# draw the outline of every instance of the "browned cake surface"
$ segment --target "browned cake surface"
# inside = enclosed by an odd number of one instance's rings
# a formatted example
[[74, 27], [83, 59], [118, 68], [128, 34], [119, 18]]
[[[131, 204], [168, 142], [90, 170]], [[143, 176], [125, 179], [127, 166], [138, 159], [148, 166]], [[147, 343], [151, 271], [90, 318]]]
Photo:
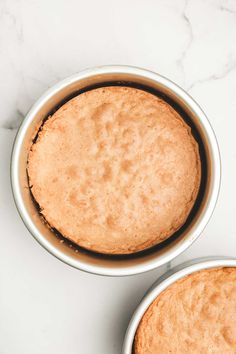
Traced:
[[135, 354], [165, 354], [169, 353], [180, 354], [236, 354], [236, 268], [217, 268], [215, 269], [200, 271], [178, 281], [169, 287], [158, 296], [145, 313], [138, 328], [135, 339]]
[[66, 103], [45, 122], [38, 136], [37, 142], [32, 145], [28, 161], [28, 174], [32, 193], [48, 223], [66, 237], [84, 248], [102, 253], [115, 254], [126, 254], [143, 250], [159, 243], [169, 237], [183, 225], [195, 201], [198, 192], [201, 172], [198, 145], [191, 134], [191, 130], [178, 114], [167, 103], [153, 95], [141, 90], [125, 87], [106, 87], [92, 90], [77, 96]]

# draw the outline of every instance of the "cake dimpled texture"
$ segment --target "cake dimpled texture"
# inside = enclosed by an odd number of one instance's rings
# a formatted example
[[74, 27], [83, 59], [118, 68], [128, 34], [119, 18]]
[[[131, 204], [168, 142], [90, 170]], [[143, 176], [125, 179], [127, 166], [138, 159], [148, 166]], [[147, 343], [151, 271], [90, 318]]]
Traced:
[[129, 254], [144, 250], [158, 244], [168, 238], [184, 224], [192, 208], [198, 193], [201, 175], [201, 168], [198, 145], [191, 133], [191, 129], [174, 109], [163, 100], [145, 91], [129, 87], [114, 86], [95, 89], [80, 94], [66, 103], [47, 119], [39, 131], [38, 136], [29, 153], [27, 170], [32, 194], [39, 206], [42, 214], [50, 226], [78, 245], [89, 250], [106, 254]]
[[158, 353], [165, 354], [173, 353], [178, 354], [236, 354], [236, 268], [217, 268], [209, 270], [205, 270], [194, 273], [178, 281], [162, 292], [150, 306], [144, 315], [137, 330], [135, 338], [135, 354], [154, 354]]

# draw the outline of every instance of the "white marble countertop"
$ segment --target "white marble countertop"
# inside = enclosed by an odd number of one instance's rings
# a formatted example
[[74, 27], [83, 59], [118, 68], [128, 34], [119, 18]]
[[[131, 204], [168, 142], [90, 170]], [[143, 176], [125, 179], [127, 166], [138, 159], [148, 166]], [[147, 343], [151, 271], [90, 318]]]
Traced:
[[13, 140], [19, 125], [30, 106], [46, 89], [60, 79], [88, 67], [106, 64], [122, 64], [135, 65], [156, 71], [178, 83], [196, 99], [209, 117], [218, 138], [222, 157], [223, 171], [221, 192], [214, 215], [202, 235], [194, 245], [170, 264], [179, 264], [187, 259], [207, 255], [221, 255], [236, 256], [236, 242], [235, 221], [236, 199], [235, 191], [236, 169], [236, 0], [148, 0], [126, 0], [74, 1], [58, 0], [51, 1], [1, 0], [0, 5], [0, 93], [1, 97], [0, 112], [0, 223], [1, 233], [0, 262], [0, 354], [120, 354], [124, 334], [131, 315], [146, 290], [167, 267], [161, 268], [145, 274], [123, 278], [109, 278], [90, 275], [74, 269], [58, 261], [37, 244], [27, 231], [16, 212], [11, 193], [9, 178], [9, 163]]

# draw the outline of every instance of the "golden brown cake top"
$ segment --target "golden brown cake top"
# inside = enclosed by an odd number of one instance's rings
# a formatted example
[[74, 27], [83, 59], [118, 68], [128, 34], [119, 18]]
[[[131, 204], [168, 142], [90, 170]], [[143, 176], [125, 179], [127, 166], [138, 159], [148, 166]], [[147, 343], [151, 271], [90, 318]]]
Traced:
[[158, 296], [145, 313], [138, 328], [135, 339], [135, 354], [154, 354], [158, 353], [165, 354], [169, 353], [182, 354], [236, 354], [236, 268], [215, 268], [215, 269], [199, 271], [180, 280], [170, 286]]
[[84, 248], [102, 253], [117, 254], [126, 254], [143, 250], [159, 243], [170, 236], [183, 225], [195, 201], [199, 186], [201, 172], [198, 146], [191, 133], [191, 129], [171, 106], [159, 98], [142, 90], [128, 87], [104, 87], [85, 92], [72, 99], [65, 104], [45, 122], [38, 136], [36, 143], [32, 145], [28, 161], [28, 174], [32, 193], [48, 223], [66, 237]]

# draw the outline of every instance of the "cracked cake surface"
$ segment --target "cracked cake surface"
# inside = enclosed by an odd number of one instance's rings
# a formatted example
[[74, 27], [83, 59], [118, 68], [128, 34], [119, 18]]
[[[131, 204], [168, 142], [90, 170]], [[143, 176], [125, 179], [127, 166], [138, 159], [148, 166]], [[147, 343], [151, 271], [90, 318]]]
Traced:
[[169, 353], [182, 354], [223, 354], [236, 354], [236, 268], [228, 268], [217, 268], [199, 271], [179, 280], [171, 285], [158, 296], [144, 314], [137, 330], [134, 343], [134, 348], [135, 354], [154, 354], [158, 353], [165, 354]]
[[39, 205], [40, 211], [50, 226], [60, 232], [63, 236], [86, 249], [104, 254], [128, 254], [144, 250], [160, 243], [168, 238], [184, 224], [194, 204], [198, 193], [201, 175], [201, 168], [198, 145], [191, 132], [190, 128], [181, 117], [168, 103], [152, 94], [142, 90], [129, 87], [111, 86], [91, 90], [80, 94], [67, 102], [45, 121], [38, 134], [36, 142], [32, 144], [29, 154], [27, 170], [29, 178], [29, 184], [34, 198]]

